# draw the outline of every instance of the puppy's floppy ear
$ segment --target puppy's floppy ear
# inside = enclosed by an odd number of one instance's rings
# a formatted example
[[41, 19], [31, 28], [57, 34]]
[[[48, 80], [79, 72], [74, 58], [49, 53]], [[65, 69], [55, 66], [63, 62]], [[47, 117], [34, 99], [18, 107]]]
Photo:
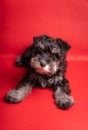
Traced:
[[33, 43], [37, 43], [39, 39], [38, 37], [33, 37]]
[[59, 46], [61, 50], [61, 52], [64, 56], [66, 54], [71, 47], [67, 42], [57, 38], [56, 41], [56, 42]]

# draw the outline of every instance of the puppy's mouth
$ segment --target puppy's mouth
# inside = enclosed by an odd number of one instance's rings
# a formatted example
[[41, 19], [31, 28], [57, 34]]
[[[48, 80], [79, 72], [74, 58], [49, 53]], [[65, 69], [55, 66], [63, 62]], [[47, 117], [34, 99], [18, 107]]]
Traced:
[[49, 75], [50, 73], [50, 71], [46, 69], [48, 67], [44, 67], [44, 68], [40, 66], [41, 67], [38, 67], [34, 68], [37, 73], [43, 75]]
[[42, 66], [33, 68], [35, 71], [36, 72], [39, 74], [47, 76], [50, 76], [56, 73], [56, 71], [51, 71], [48, 69], [48, 65], [44, 66], [46, 67], [40, 67]]
[[30, 65], [32, 69], [33, 67], [33, 70], [37, 73], [42, 75], [49, 76], [53, 75], [57, 72], [57, 68], [58, 68], [56, 64], [55, 63], [49, 64], [51, 65], [48, 64], [43, 67], [39, 64], [33, 63], [31, 61]]

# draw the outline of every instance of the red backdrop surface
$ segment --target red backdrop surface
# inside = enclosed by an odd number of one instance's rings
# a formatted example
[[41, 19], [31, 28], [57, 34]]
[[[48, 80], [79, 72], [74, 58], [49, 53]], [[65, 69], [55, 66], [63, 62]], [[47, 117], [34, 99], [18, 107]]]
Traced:
[[[2, 0], [0, 6], [1, 17], [0, 20], [0, 51], [0, 130], [59, 130], [88, 130], [88, 89], [87, 85], [88, 77], [88, 22], [88, 1], [86, 0], [45, 0]], [[37, 36], [42, 34], [46, 34], [50, 35], [54, 37], [59, 37], [69, 42], [72, 47], [68, 55], [68, 63], [69, 61], [68, 67], [67, 76], [69, 80], [72, 91], [72, 95], [73, 95], [76, 102], [74, 106], [68, 110], [64, 111], [57, 109], [54, 103], [53, 94], [52, 90], [44, 89], [35, 88], [33, 91], [22, 103], [18, 104], [9, 104], [3, 101], [6, 94], [10, 89], [14, 88], [22, 77], [25, 72], [25, 68], [18, 68], [14, 66], [15, 59], [19, 55], [24, 51], [26, 47], [32, 44], [32, 40], [33, 36]]]

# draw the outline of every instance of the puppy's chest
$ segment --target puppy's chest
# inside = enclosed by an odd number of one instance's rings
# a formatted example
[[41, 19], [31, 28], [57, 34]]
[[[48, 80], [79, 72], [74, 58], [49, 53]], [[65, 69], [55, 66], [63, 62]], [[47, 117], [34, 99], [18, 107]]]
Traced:
[[62, 77], [60, 76], [56, 76], [48, 78], [43, 77], [39, 76], [38, 75], [35, 79], [38, 86], [39, 86], [43, 88], [47, 87], [51, 87], [55, 85], [59, 82], [62, 81]]
[[36, 85], [43, 88], [47, 87], [48, 83], [47, 79], [45, 79], [45, 78], [40, 76], [36, 76], [34, 79], [36, 83]]

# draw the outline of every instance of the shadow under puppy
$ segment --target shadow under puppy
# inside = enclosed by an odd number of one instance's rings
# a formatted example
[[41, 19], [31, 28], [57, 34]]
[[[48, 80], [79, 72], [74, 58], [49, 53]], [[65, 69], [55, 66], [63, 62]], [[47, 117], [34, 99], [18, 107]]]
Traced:
[[70, 48], [70, 45], [66, 42], [60, 39], [55, 39], [46, 35], [40, 35], [42, 36], [34, 37], [33, 40], [33, 45], [27, 48], [25, 52], [19, 57], [17, 58], [16, 63], [17, 66], [23, 66], [27, 68], [27, 72], [24, 76], [23, 78], [17, 86], [16, 88], [8, 92], [6, 99], [8, 102], [17, 103], [21, 102], [35, 86], [40, 86], [44, 88], [47, 87], [52, 88], [54, 92], [54, 96], [55, 100], [57, 106], [62, 109], [66, 109], [70, 107], [74, 104], [74, 100], [72, 96], [70, 94], [71, 92], [69, 87], [69, 83], [67, 79], [65, 78], [66, 66], [67, 68], [66, 55], [67, 53]]

